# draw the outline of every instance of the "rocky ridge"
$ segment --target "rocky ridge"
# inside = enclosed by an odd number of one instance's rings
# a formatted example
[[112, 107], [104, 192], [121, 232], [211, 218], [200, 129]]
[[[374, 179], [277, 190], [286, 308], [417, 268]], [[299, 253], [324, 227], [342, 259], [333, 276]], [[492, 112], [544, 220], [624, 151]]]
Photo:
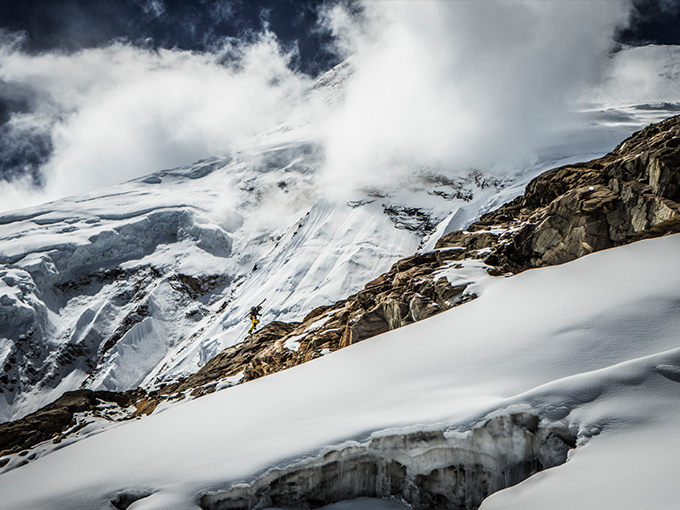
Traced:
[[[637, 132], [604, 157], [585, 163], [557, 168], [544, 173], [529, 183], [523, 196], [484, 216], [467, 230], [470, 234], [457, 232], [439, 239], [437, 247], [488, 244], [492, 251], [483, 260], [503, 271], [517, 273], [531, 268], [564, 263], [592, 252], [640, 240], [680, 232], [680, 117], [673, 117]], [[484, 233], [495, 226], [507, 231], [494, 242]]]
[[[475, 298], [467, 280], [451, 282], [443, 273], [464, 269], [471, 260], [493, 276], [516, 274], [528, 269], [564, 263], [596, 251], [641, 240], [680, 232], [680, 117], [673, 117], [637, 132], [604, 157], [588, 162], [556, 168], [540, 175], [528, 184], [524, 195], [483, 216], [465, 230], [444, 235], [437, 243], [435, 250], [410, 256], [395, 263], [389, 271], [365, 285], [363, 290], [332, 305], [314, 309], [299, 323], [271, 322], [242, 342], [221, 352], [194, 374], [176, 383], [162, 385], [154, 392], [136, 391], [128, 417], [149, 413], [164, 400], [198, 396], [286, 369], [390, 330], [430, 317]], [[0, 443], [0, 455], [17, 453], [47, 438], [26, 433], [24, 442]], [[0, 440], [8, 436], [7, 429], [42, 413], [44, 409], [16, 422], [0, 425]], [[67, 426], [58, 432], [50, 432], [58, 437]]]

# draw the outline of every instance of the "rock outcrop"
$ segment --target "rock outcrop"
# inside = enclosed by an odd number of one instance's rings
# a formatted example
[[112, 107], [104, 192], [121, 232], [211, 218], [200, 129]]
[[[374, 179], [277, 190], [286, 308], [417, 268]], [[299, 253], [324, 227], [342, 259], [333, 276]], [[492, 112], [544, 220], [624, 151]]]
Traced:
[[[493, 248], [483, 257], [485, 262], [498, 268], [502, 272], [519, 272], [526, 269], [564, 263], [595, 251], [626, 244], [642, 239], [680, 232], [680, 118], [674, 117], [644, 129], [622, 143], [606, 156], [589, 162], [557, 168], [544, 173], [529, 183], [523, 196], [484, 216], [468, 229], [470, 235], [477, 237], [493, 228], [506, 235], [496, 236], [497, 242], [486, 238], [487, 245]], [[442, 248], [470, 243], [469, 236], [456, 231], [438, 240], [437, 247]]]

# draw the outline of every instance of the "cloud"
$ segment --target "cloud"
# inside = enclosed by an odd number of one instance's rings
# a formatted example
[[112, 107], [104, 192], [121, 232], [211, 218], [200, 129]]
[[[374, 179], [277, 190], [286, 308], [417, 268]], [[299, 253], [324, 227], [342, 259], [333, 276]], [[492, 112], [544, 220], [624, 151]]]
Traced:
[[595, 91], [595, 99], [611, 108], [643, 104], [680, 103], [680, 46], [661, 46], [652, 45], [644, 47], [632, 48], [616, 53], [606, 67], [602, 86]]
[[[75, 53], [50, 52], [32, 55], [22, 52], [17, 45], [5, 45], [0, 52], [0, 79], [16, 89], [33, 91], [34, 103], [23, 115], [13, 117], [15, 135], [47, 135], [49, 157], [41, 167], [45, 185], [40, 193], [33, 193], [32, 201], [80, 193], [120, 182], [165, 168], [188, 164], [210, 155], [228, 153], [252, 137], [280, 123], [300, 101], [311, 80], [288, 67], [290, 55], [283, 52], [273, 34], [265, 32], [246, 45], [230, 39], [217, 52], [199, 53], [176, 50], [150, 50], [119, 43], [102, 48], [82, 50]], [[6, 209], [16, 205], [5, 194], [1, 208]], [[23, 180], [14, 195], [27, 188]]]
[[165, 11], [165, 6], [163, 0], [148, 0], [143, 4], [142, 8], [145, 14], [149, 15], [153, 17], [160, 17]]
[[[354, 73], [346, 82], [343, 103], [326, 110], [309, 103], [311, 78], [295, 70], [295, 46], [283, 45], [269, 30], [250, 34], [247, 41], [228, 38], [210, 50], [151, 49], [120, 42], [69, 53], [57, 51], [24, 52], [21, 39], [4, 33], [0, 41], [0, 128], [15, 154], [34, 165], [25, 174], [41, 177], [29, 179], [5, 171], [0, 210], [88, 191], [239, 148], [255, 136], [280, 124], [294, 114], [308, 120], [324, 145], [327, 160], [322, 185], [352, 187], [394, 182], [424, 166], [453, 174], [466, 173], [472, 168], [500, 173], [517, 171], [532, 163], [539, 149], [558, 140], [586, 92], [612, 77], [611, 51], [616, 28], [626, 23], [630, 7], [629, 1], [462, 1], [376, 2], [367, 0], [331, 2], [319, 9], [320, 30], [330, 35], [332, 52], [351, 60]], [[645, 66], [621, 60], [614, 66], [620, 75]], [[164, 1], [144, 3], [162, 18]], [[621, 97], [637, 82], [631, 78], [624, 86]]]
[[352, 26], [352, 17], [341, 5], [327, 11], [324, 20], [326, 28], [336, 34], [341, 47], [356, 50], [355, 61], [356, 72], [346, 92], [345, 106], [326, 124], [330, 175], [345, 175], [349, 168], [359, 178], [380, 181], [393, 174], [399, 166], [410, 171], [419, 165], [444, 167], [453, 172], [477, 168], [484, 170], [521, 167], [566, 118], [583, 90], [599, 81], [611, 47], [614, 29], [626, 20], [628, 3], [623, 1], [548, 1], [365, 2], [357, 23]]

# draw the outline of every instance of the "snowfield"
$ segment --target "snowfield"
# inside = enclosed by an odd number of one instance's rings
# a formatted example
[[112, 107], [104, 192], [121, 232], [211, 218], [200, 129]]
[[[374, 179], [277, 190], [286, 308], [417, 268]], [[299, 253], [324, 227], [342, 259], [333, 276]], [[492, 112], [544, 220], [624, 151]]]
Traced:
[[[523, 412], [540, 418], [540, 429], [569, 431], [577, 441], [565, 464], [541, 472], [524, 482], [489, 497], [480, 508], [622, 509], [631, 508], [677, 509], [677, 475], [680, 471], [677, 398], [680, 380], [680, 258], [680, 236], [675, 235], [596, 253], [565, 265], [528, 271], [512, 278], [486, 279], [479, 299], [429, 319], [370, 339], [306, 364], [158, 412], [147, 418], [105, 429], [63, 449], [50, 444], [34, 461], [15, 456], [0, 478], [3, 509], [105, 509], [118, 494], [145, 496], [129, 506], [130, 510], [220, 508], [209, 504], [238, 490], [244, 493], [272, 468], [290, 470], [312, 465], [330, 451], [346, 452], [382, 438], [408, 437], [417, 432], [440, 433], [450, 452], [472, 446], [488, 456], [512, 443], [512, 438], [484, 440], [484, 424]], [[417, 450], [406, 448], [399, 451], [413, 453], [413, 460], [401, 459], [410, 469], [424, 473], [436, 467], [436, 460], [418, 464]]]

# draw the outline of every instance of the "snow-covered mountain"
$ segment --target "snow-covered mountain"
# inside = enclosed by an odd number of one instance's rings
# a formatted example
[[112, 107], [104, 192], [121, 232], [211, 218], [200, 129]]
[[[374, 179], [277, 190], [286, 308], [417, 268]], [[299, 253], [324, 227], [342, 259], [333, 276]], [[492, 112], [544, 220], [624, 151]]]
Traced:
[[[452, 500], [461, 508], [476, 508], [488, 493], [516, 484], [536, 471], [570, 462], [484, 501], [482, 508], [545, 506], [571, 508], [591, 504], [592, 493], [566, 494], [559, 488], [581, 482], [594, 468], [571, 468], [591, 461], [601, 469], [615, 469], [633, 433], [651, 437], [649, 448], [659, 460], [654, 470], [631, 466], [636, 484], [611, 482], [602, 508], [619, 508], [661, 479], [658, 508], [671, 508], [669, 473], [677, 472], [677, 464], [663, 444], [674, 442], [675, 409], [665, 411], [679, 377], [675, 315], [677, 235], [591, 255], [579, 261], [506, 279], [489, 277], [482, 262], [473, 267], [475, 301], [431, 319], [371, 339], [320, 360], [222, 392], [233, 382], [222, 381], [215, 394], [181, 404], [166, 403], [141, 421], [113, 425], [102, 418], [76, 426], [69, 440], [41, 443], [31, 452], [14, 454], [0, 465], [0, 492], [6, 508], [245, 508], [273, 506], [317, 506], [354, 497], [399, 497], [417, 509]], [[523, 168], [482, 172], [476, 169], [414, 168], [406, 176], [342, 192], [324, 188], [324, 146], [302, 117], [257, 138], [247, 149], [186, 167], [161, 171], [111, 188], [0, 215], [0, 421], [16, 420], [76, 388], [122, 392], [140, 387], [152, 392], [194, 373], [223, 350], [245, 340], [249, 307], [266, 299], [263, 321], [300, 321], [313, 309], [348, 298], [406, 256], [431, 250], [442, 237], [469, 226], [482, 215], [521, 195], [528, 182], [546, 169], [603, 155], [627, 134], [676, 110], [677, 103], [654, 102], [584, 109], [580, 123]], [[323, 77], [310, 91], [325, 109], [340, 103], [352, 65], [344, 64]], [[443, 481], [453, 476], [462, 481], [454, 488]], [[653, 453], [638, 452], [647, 465]]]
[[5, 420], [19, 418], [76, 387], [122, 391], [141, 386], [148, 388], [194, 372], [221, 350], [242, 340], [248, 328], [246, 316], [251, 306], [267, 298], [263, 320], [299, 320], [314, 307], [329, 304], [361, 289], [365, 283], [388, 269], [397, 260], [420, 249], [429, 249], [442, 234], [461, 228], [492, 207], [520, 193], [525, 182], [555, 160], [542, 161], [522, 175], [499, 178], [473, 171], [461, 177], [448, 177], [445, 172], [422, 168], [406, 182], [386, 183], [385, 187], [360, 190], [350, 197], [321, 193], [315, 179], [323, 158], [319, 145], [306, 141], [261, 147], [227, 158], [215, 158], [184, 168], [164, 171], [101, 191], [3, 215], [0, 219], [1, 304], [2, 328], [0, 416]]
[[315, 171], [321, 158], [315, 145], [300, 142], [202, 162], [188, 168], [165, 171], [99, 192], [4, 215], [1, 220], [2, 304], [2, 415], [5, 420], [22, 416], [68, 390], [80, 387], [123, 391], [142, 385], [146, 387], [195, 371], [211, 357], [244, 338], [248, 325], [245, 319], [251, 306], [267, 298], [263, 321], [299, 319], [316, 306], [329, 304], [360, 289], [364, 283], [388, 269], [392, 263], [424, 246], [439, 224], [463, 205], [472, 217], [507, 183], [473, 174], [455, 180], [425, 169], [402, 188], [372, 189], [349, 198], [323, 196], [315, 185]]
[[[416, 168], [406, 176], [350, 191], [335, 192], [324, 187], [324, 145], [311, 130], [309, 117], [297, 117], [252, 141], [250, 148], [226, 157], [215, 157], [184, 168], [167, 170], [93, 193], [0, 215], [0, 393], [0, 421], [20, 418], [77, 387], [123, 391], [140, 386], [150, 389], [194, 372], [223, 349], [242, 340], [248, 328], [246, 316], [251, 306], [267, 299], [263, 320], [299, 320], [315, 307], [330, 304], [357, 291], [399, 259], [421, 249], [430, 249], [441, 235], [463, 227], [483, 213], [520, 194], [527, 180], [549, 167], [598, 155], [653, 116], [662, 118], [669, 111], [626, 107], [617, 122], [585, 112], [599, 129], [585, 135], [557, 143], [526, 167], [493, 175], [473, 169]], [[351, 59], [322, 76], [308, 93], [323, 112], [342, 104], [344, 87], [352, 74]]]

